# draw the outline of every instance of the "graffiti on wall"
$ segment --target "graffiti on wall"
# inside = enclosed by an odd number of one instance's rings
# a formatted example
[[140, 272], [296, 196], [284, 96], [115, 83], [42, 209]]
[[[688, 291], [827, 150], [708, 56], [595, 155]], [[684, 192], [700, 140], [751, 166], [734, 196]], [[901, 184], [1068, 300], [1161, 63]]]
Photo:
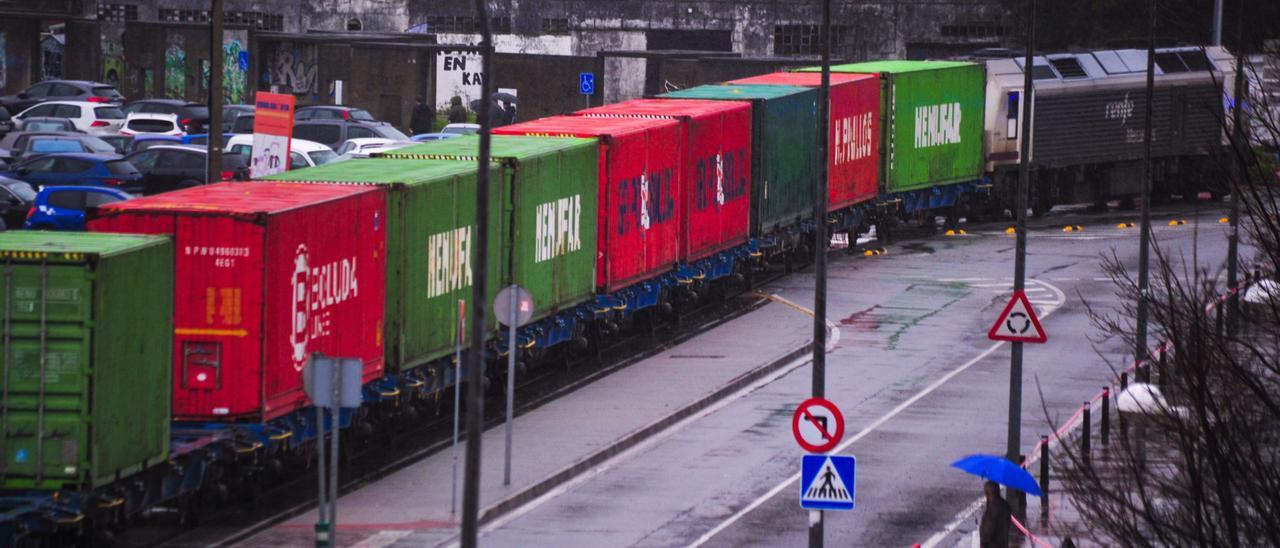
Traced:
[[290, 50], [282, 50], [277, 53], [269, 71], [269, 84], [279, 86], [280, 93], [305, 94], [318, 94], [318, 66], [315, 62], [309, 64]]
[[7, 83], [7, 64], [6, 60], [7, 54], [6, 41], [6, 37], [4, 33], [0, 32], [0, 88], [3, 88]]
[[170, 38], [170, 45], [166, 48], [164, 58], [164, 81], [165, 97], [177, 99], [185, 98], [186, 62], [186, 56], [183, 36], [176, 34]]
[[224, 73], [223, 78], [224, 100], [229, 104], [241, 104], [246, 102], [247, 75], [249, 66], [249, 53], [243, 46], [241, 40], [231, 39], [225, 42], [223, 48]]
[[120, 41], [104, 35], [101, 41], [102, 55], [103, 82], [119, 88], [121, 81], [125, 74], [125, 65], [123, 53], [123, 47]]

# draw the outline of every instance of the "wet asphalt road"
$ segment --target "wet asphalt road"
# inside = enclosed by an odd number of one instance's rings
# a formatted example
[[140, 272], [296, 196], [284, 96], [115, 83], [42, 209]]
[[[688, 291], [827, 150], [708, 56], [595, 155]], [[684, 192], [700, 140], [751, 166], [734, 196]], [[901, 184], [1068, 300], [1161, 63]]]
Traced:
[[[843, 453], [858, 457], [855, 511], [827, 514], [826, 540], [832, 546], [910, 546], [940, 531], [981, 494], [980, 481], [949, 467], [949, 463], [969, 453], [1004, 453], [1007, 435], [1009, 346], [988, 341], [984, 334], [1009, 296], [1013, 266], [1013, 240], [1000, 224], [969, 228], [969, 235], [902, 241], [881, 257], [831, 256], [827, 318], [839, 328], [838, 341], [827, 357], [827, 397], [840, 406], [847, 420]], [[709, 546], [796, 546], [807, 542], [807, 514], [798, 507], [798, 483], [787, 481], [798, 473], [801, 451], [791, 437], [790, 418], [795, 406], [810, 393], [809, 365], [800, 363], [790, 372], [615, 459], [553, 495], [534, 501], [483, 529], [482, 546], [683, 546], [703, 541]], [[1128, 366], [1130, 352], [1121, 341], [1103, 339], [1091, 322], [1085, 301], [1098, 310], [1113, 310], [1117, 302], [1113, 286], [1099, 267], [1102, 255], [1113, 253], [1136, 272], [1138, 229], [1116, 229], [1116, 222], [1136, 219], [1136, 213], [1076, 214], [1067, 212], [1033, 222], [1029, 233], [1028, 292], [1051, 338], [1046, 345], [1027, 345], [1024, 383], [1022, 447], [1029, 447], [1056, 422], [1067, 418], [1112, 376], [1112, 368]], [[1225, 257], [1226, 230], [1216, 209], [1200, 213], [1198, 227], [1190, 205], [1156, 210], [1153, 232], [1163, 247], [1216, 272]], [[765, 289], [806, 307], [812, 304], [812, 274], [802, 272]], [[1063, 224], [1082, 225], [1084, 232], [1063, 233]], [[1170, 218], [1188, 219], [1186, 226], [1167, 227]], [[811, 321], [797, 311], [795, 321]]]

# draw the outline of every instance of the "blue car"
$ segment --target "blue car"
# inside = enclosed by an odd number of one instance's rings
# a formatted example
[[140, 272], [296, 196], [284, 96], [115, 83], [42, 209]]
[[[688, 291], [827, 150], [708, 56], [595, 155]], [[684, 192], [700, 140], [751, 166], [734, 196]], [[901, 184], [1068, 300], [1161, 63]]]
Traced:
[[418, 142], [438, 140], [448, 139], [461, 136], [461, 134], [455, 133], [426, 133], [422, 134], [418, 134], [411, 137], [412, 140]]
[[24, 181], [34, 187], [76, 185], [97, 186], [113, 188], [132, 193], [142, 192], [144, 176], [134, 166], [116, 154], [106, 153], [51, 153], [27, 159], [10, 167], [0, 175]]
[[[199, 134], [190, 134], [180, 138], [182, 144], [187, 144], [208, 146], [209, 138], [209, 134], [205, 133]], [[236, 134], [229, 133], [224, 133], [222, 136], [222, 144], [225, 149], [227, 142]]]
[[86, 211], [111, 203], [127, 200], [133, 196], [119, 190], [109, 188], [86, 186], [58, 186], [44, 189], [37, 194], [34, 205], [25, 222], [24, 228], [28, 229], [73, 231], [85, 229], [85, 221]]

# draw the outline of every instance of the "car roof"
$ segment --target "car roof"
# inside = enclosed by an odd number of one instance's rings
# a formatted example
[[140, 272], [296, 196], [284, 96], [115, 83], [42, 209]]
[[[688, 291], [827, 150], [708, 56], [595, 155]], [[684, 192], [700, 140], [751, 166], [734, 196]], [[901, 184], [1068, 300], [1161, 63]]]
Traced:
[[195, 106], [206, 106], [205, 104], [197, 102], [177, 99], [149, 98], [151, 99], [140, 99], [132, 101], [128, 104], [142, 103], [161, 104], [165, 104], [182, 106], [186, 106], [190, 105]]
[[4, 176], [0, 176], [0, 185], [7, 186], [18, 184], [26, 184], [29, 186], [31, 185], [25, 181]]
[[175, 144], [173, 145], [161, 145], [148, 148], [147, 151], [154, 150], [178, 150], [194, 152], [207, 153], [207, 148], [199, 145], [179, 144]]
[[326, 120], [309, 120], [299, 121], [295, 123], [295, 126], [300, 125], [334, 125], [347, 124], [377, 127], [383, 126], [388, 124], [376, 122], [364, 121], [348, 119], [338, 120], [324, 119]]
[[298, 107], [297, 110], [312, 109], [321, 109], [344, 110], [367, 110], [362, 108], [343, 105], [308, 105], [306, 106]]
[[39, 192], [37, 198], [54, 192], [69, 191], [85, 191], [112, 194], [125, 199], [133, 198], [128, 193], [114, 188], [98, 186], [76, 185], [56, 185], [42, 188]]
[[120, 160], [122, 156], [112, 153], [96, 153], [74, 152], [61, 152], [57, 153], [53, 153], [41, 154], [35, 158], [61, 157], [95, 161], [107, 161]]
[[394, 139], [384, 138], [353, 138], [345, 140], [344, 142], [350, 142], [355, 145], [383, 144], [387, 144], [401, 142]]
[[[320, 150], [333, 150], [326, 145], [310, 140], [295, 138], [290, 139], [290, 148], [299, 152], [312, 152]], [[253, 134], [234, 134], [226, 143], [227, 146], [246, 144], [252, 146]]]
[[112, 85], [95, 81], [83, 80], [48, 79], [50, 80], [45, 80], [31, 84], [32, 86], [44, 83], [66, 83], [87, 85], [109, 87], [116, 87]]
[[133, 113], [129, 113], [126, 118], [127, 120], [140, 119], [150, 119], [176, 121], [177, 119], [177, 115], [172, 113], [143, 113], [135, 112]]
[[50, 116], [35, 116], [31, 117], [28, 117], [23, 121], [27, 123], [34, 121], [64, 121], [73, 124], [72, 120], [68, 118]]
[[33, 105], [29, 108], [45, 105], [67, 105], [97, 107], [109, 107], [118, 108], [115, 104], [85, 101], [55, 100], [53, 101], [46, 101]]

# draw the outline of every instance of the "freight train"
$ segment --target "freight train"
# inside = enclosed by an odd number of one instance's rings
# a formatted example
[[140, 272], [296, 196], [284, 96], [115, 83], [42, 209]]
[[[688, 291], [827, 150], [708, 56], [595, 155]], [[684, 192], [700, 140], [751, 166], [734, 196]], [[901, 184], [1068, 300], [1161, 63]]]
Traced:
[[[0, 238], [4, 267], [3, 429], [0, 448], [0, 545], [37, 541], [73, 542], [121, 525], [142, 510], [164, 505], [193, 517], [204, 498], [269, 483], [277, 471], [304, 464], [323, 428], [308, 410], [301, 372], [312, 354], [360, 358], [364, 365], [364, 405], [341, 416], [344, 437], [413, 426], [465, 372], [451, 359], [476, 275], [485, 275], [491, 292], [518, 283], [534, 295], [534, 317], [515, 334], [521, 367], [574, 353], [587, 353], [628, 327], [661, 321], [715, 295], [751, 286], [762, 272], [787, 271], [813, 255], [816, 222], [812, 217], [819, 160], [828, 166], [827, 227], [856, 236], [874, 226], [882, 238], [898, 222], [1003, 212], [1012, 203], [1023, 102], [1020, 60], [884, 61], [834, 66], [831, 78], [829, 156], [817, 155], [817, 69], [756, 76], [494, 129], [487, 219], [476, 218], [478, 136], [431, 142], [356, 160], [293, 171], [249, 183], [215, 184], [103, 206], [89, 221], [89, 234], [4, 233]], [[1140, 50], [1038, 56], [1031, 157], [1038, 171], [1037, 210], [1064, 200], [1124, 198], [1131, 194], [1143, 97]], [[1154, 127], [1160, 193], [1185, 193], [1222, 140], [1223, 90], [1232, 68], [1223, 49], [1160, 50]], [[509, 342], [491, 317], [484, 357], [497, 360]], [[489, 233], [486, 272], [475, 272], [475, 231], [482, 222]]]

